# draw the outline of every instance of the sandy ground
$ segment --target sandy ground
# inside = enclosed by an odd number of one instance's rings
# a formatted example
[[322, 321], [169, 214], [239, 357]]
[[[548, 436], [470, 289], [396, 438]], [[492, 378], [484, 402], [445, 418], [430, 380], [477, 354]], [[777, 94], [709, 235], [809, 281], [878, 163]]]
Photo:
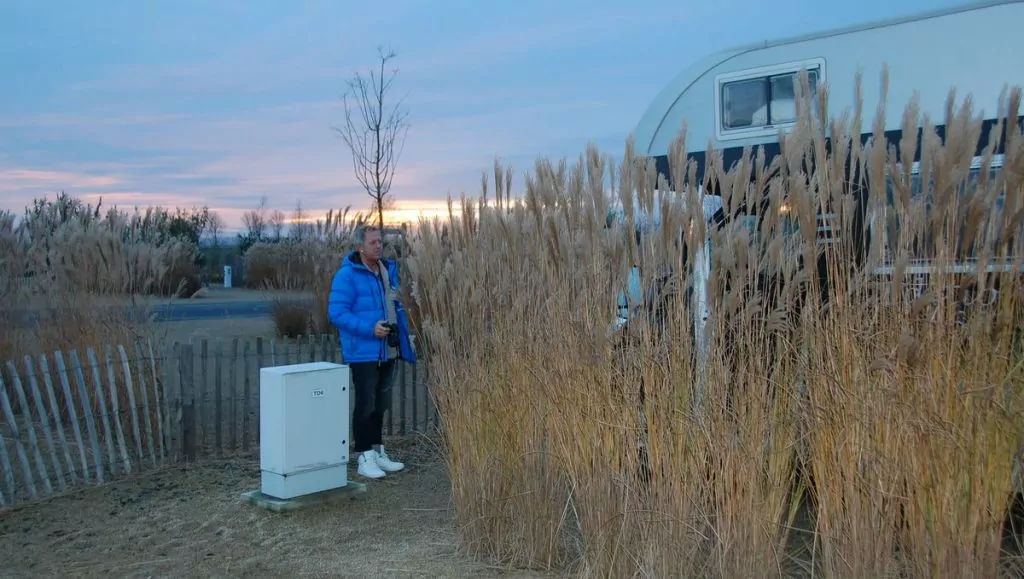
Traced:
[[279, 515], [242, 502], [239, 494], [259, 487], [258, 462], [253, 458], [232, 459], [190, 467], [179, 467], [75, 493], [0, 514], [0, 577], [361, 577], [554, 577], [539, 573], [498, 570], [460, 556], [449, 510], [449, 487], [444, 470], [429, 442], [395, 442], [390, 454], [407, 463], [407, 471], [382, 481], [370, 482], [365, 497], [328, 506]]

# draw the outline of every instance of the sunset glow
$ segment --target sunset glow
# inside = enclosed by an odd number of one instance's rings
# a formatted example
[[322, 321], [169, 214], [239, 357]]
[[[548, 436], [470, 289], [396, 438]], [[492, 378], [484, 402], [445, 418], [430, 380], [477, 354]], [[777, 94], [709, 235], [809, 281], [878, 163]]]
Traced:
[[330, 2], [296, 6], [269, 2], [254, 11], [247, 3], [80, 3], [8, 2], [0, 19], [0, 67], [11, 80], [0, 99], [0, 209], [20, 214], [38, 198], [54, 199], [60, 192], [104, 207], [208, 207], [220, 213], [229, 231], [240, 228], [242, 215], [266, 196], [268, 209], [290, 214], [299, 201], [310, 218], [322, 217], [328, 208], [369, 209], [369, 198], [354, 176], [351, 155], [335, 130], [346, 118], [341, 95], [354, 72], [365, 74], [375, 63], [377, 45], [388, 45], [397, 53], [393, 101], [401, 98], [411, 125], [395, 171], [392, 192], [397, 205], [386, 220], [403, 223], [446, 214], [446, 196], [481, 195], [481, 174], [487, 174], [492, 198], [495, 159], [512, 170], [514, 193], [523, 191], [523, 176], [541, 156], [573, 163], [589, 144], [616, 156], [657, 92], [695, 56], [763, 36], [762, 21], [801, 22], [791, 33], [940, 4], [953, 0], [908, 0], [897, 5], [872, 0], [823, 8], [809, 0], [795, 0], [769, 8], [742, 0], [736, 6], [750, 23], [721, 28], [705, 25], [717, 15], [717, 6], [653, 0], [642, 10], [624, 10], [616, 4], [526, 1], [496, 4], [399, 2], [385, 11], [373, 4]]

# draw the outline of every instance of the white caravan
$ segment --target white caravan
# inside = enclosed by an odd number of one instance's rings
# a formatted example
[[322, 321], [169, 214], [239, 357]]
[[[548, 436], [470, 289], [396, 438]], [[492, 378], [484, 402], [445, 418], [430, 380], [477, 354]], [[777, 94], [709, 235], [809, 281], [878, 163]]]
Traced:
[[806, 69], [813, 84], [829, 84], [831, 114], [853, 109], [855, 74], [860, 71], [864, 114], [860, 133], [868, 137], [880, 96], [882, 65], [888, 65], [889, 77], [886, 135], [891, 140], [899, 140], [905, 106], [917, 92], [922, 112], [935, 121], [943, 120], [949, 91], [956, 88], [959, 98], [971, 93], [976, 109], [984, 113], [986, 129], [995, 123], [1000, 96], [1007, 87], [1024, 85], [1024, 61], [1018, 60], [1020, 23], [1024, 21], [1024, 0], [986, 0], [950, 8], [801, 36], [762, 42], [721, 51], [702, 58], [670, 81], [644, 113], [634, 131], [638, 154], [654, 158], [660, 170], [668, 176], [667, 154], [671, 141], [676, 138], [685, 119], [688, 129], [688, 152], [703, 170], [704, 153], [709, 143], [724, 154], [726, 168], [741, 156], [743, 147], [762, 145], [769, 157], [778, 153], [778, 132], [790, 130], [795, 125], [794, 84], [798, 72]]
[[[763, 41], [722, 51], [703, 57], [671, 80], [652, 102], [633, 131], [637, 152], [654, 160], [659, 172], [669, 180], [668, 149], [686, 120], [688, 156], [698, 164], [697, 181], [703, 178], [705, 152], [709, 144], [722, 153], [726, 170], [741, 157], [744, 147], [762, 147], [769, 160], [779, 152], [778, 134], [795, 126], [794, 87], [798, 72], [806, 69], [812, 86], [828, 83], [830, 115], [854, 108], [855, 73], [860, 72], [863, 116], [860, 132], [865, 140], [870, 134], [881, 91], [882, 66], [888, 66], [889, 80], [885, 125], [887, 141], [899, 143], [904, 107], [917, 93], [922, 113], [941, 123], [950, 89], [955, 89], [959, 99], [971, 93], [976, 111], [983, 113], [984, 127], [976, 154], [980, 154], [997, 119], [999, 100], [1007, 88], [1024, 85], [1024, 61], [1018, 60], [1020, 24], [1024, 21], [1024, 0], [990, 0], [789, 38]], [[923, 264], [913, 273], [926, 274], [930, 266]], [[1003, 158], [997, 154], [992, 169], [999, 168]], [[639, 297], [639, 288], [631, 288], [630, 297]], [[821, 230], [828, 231], [826, 214]], [[975, 167], [980, 167], [980, 156], [975, 158]], [[877, 273], [889, 273], [883, 266]]]

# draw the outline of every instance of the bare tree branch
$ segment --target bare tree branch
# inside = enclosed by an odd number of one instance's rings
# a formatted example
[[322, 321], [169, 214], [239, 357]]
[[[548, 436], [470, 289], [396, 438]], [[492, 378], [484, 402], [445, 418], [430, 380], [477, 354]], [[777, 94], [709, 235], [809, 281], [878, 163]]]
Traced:
[[402, 109], [404, 99], [398, 99], [391, 107], [385, 106], [398, 69], [392, 69], [390, 75], [385, 77], [387, 63], [395, 57], [395, 53], [378, 48], [380, 64], [377, 71], [371, 70], [367, 78], [357, 72], [347, 83], [348, 91], [342, 96], [345, 107], [345, 124], [335, 128], [350, 149], [355, 176], [371, 198], [382, 228], [384, 224], [383, 211], [389, 204], [387, 199], [397, 164], [403, 150], [409, 126], [407, 112]]
[[271, 213], [269, 221], [269, 224], [274, 241], [280, 241], [283, 233], [285, 224], [287, 219], [285, 213], [279, 209], [274, 209]]
[[225, 221], [218, 212], [210, 212], [209, 217], [208, 229], [207, 229], [210, 240], [211, 239], [213, 247], [219, 247], [220, 243], [220, 237], [221, 233], [225, 227]]

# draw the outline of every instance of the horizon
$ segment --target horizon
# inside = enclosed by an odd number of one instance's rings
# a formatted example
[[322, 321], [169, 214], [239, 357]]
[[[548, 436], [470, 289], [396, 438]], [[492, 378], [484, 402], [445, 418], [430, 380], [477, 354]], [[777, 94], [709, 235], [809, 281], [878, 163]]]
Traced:
[[[268, 197], [268, 209], [291, 215], [298, 201], [313, 219], [350, 205], [353, 212], [368, 212], [372, 200], [355, 180], [348, 148], [331, 128], [344, 122], [341, 96], [352, 73], [373, 67], [377, 45], [395, 50], [398, 73], [390, 99], [403, 98], [411, 125], [391, 188], [395, 223], [447, 212], [447, 196], [478, 198], [482, 173], [489, 175], [488, 191], [492, 197], [495, 158], [513, 171], [513, 195], [522, 192], [523, 175], [539, 157], [577, 159], [589, 143], [618, 159], [630, 133], [653, 98], [677, 74], [702, 56], [731, 46], [964, 3], [950, 0], [912, 0], [898, 6], [876, 0], [853, 4], [789, 0], [770, 5], [736, 0], [726, 18], [718, 7], [653, 0], [624, 12], [619, 4], [567, 1], [554, 5], [528, 0], [511, 5], [487, 6], [462, 0], [426, 4], [398, 0], [385, 15], [374, 6], [343, 6], [313, 0], [287, 8], [278, 3], [202, 2], [130, 4], [114, 0], [97, 7], [60, 2], [8, 6], [0, 27], [0, 65], [16, 82], [0, 98], [0, 208], [20, 216], [35, 199], [52, 199], [60, 192], [94, 205], [101, 197], [106, 207], [210, 208], [226, 221], [225, 231], [241, 229], [241, 215]], [[786, 33], [766, 33], [765, 21], [786, 22]], [[728, 27], [708, 26], [708, 20], [730, 22]], [[386, 25], [387, 34], [371, 34]]]

